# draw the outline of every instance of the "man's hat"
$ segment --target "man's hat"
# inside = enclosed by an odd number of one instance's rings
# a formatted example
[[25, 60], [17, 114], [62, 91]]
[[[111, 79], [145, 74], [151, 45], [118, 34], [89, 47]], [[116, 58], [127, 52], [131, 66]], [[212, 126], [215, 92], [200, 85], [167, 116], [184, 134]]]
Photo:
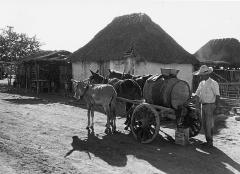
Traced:
[[205, 66], [207, 65], [202, 65], [198, 71], [193, 72], [193, 75], [204, 75], [211, 74], [213, 72], [213, 68], [211, 67]]

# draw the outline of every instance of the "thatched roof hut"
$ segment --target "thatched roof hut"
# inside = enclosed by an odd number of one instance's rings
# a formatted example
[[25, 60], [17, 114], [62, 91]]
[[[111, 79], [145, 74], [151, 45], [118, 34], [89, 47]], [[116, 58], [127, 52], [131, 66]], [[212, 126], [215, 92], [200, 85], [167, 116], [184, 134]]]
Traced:
[[148, 15], [141, 13], [133, 13], [135, 14], [126, 15], [114, 18], [113, 21], [102, 30], [87, 44], [73, 53], [70, 57], [72, 62], [81, 61], [99, 61], [118, 60], [123, 58], [125, 53], [133, 51], [135, 57], [136, 57], [140, 60], [159, 63], [168, 64], [174, 63], [183, 64], [189, 63], [192, 64], [197, 64], [198, 62], [195, 57], [190, 54], [185, 50], [170, 36], [157, 24], [152, 21]]
[[231, 38], [227, 38], [223, 39], [215, 39], [211, 40], [204, 45], [194, 54], [197, 59], [202, 62], [211, 63], [218, 65], [219, 63], [222, 64], [229, 64], [233, 66], [239, 66], [240, 64], [240, 43], [237, 39]]
[[[240, 83], [240, 43], [237, 39], [233, 38], [225, 38], [223, 39], [215, 39], [211, 40], [204, 45], [194, 54], [197, 59], [202, 63], [200, 64], [207, 64], [208, 66], [212, 66], [214, 69], [214, 73], [212, 73], [212, 77], [220, 83], [220, 92], [222, 96], [229, 97], [230, 92], [236, 90], [232, 88], [240, 89], [239, 81]], [[237, 96], [239, 93], [237, 89], [237, 91]], [[229, 88], [230, 91], [227, 89]]]

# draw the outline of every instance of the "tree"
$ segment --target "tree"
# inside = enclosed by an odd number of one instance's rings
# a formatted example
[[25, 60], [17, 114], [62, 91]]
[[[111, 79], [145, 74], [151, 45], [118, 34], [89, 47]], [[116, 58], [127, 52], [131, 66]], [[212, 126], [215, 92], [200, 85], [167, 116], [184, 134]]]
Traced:
[[13, 27], [9, 26], [6, 27], [8, 28], [2, 29], [2, 33], [0, 33], [0, 60], [6, 62], [14, 62], [19, 60], [23, 57], [27, 56], [36, 52], [40, 50], [40, 46], [43, 45], [37, 40], [36, 36], [30, 37], [27, 34], [23, 33], [18, 33], [13, 30]]

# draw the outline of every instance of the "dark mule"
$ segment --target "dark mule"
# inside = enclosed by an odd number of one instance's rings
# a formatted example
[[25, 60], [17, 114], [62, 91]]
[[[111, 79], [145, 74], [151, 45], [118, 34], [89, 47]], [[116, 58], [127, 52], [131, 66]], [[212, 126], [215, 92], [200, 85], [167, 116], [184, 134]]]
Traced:
[[138, 76], [134, 76], [130, 74], [126, 73], [122, 73], [114, 70], [110, 70], [109, 68], [109, 78], [125, 79], [132, 79], [138, 83], [138, 84], [141, 88], [142, 91], [144, 86], [144, 85], [147, 79], [153, 75]]
[[[130, 79], [121, 80], [119, 79], [113, 78], [115, 79], [109, 79], [105, 78], [99, 74], [91, 71], [92, 75], [89, 77], [89, 81], [92, 83], [98, 84], [99, 83], [107, 83], [113, 85], [117, 93], [117, 96], [132, 100], [141, 100], [142, 98], [142, 92], [140, 87], [134, 80]], [[127, 115], [127, 119], [125, 123], [127, 126], [126, 125], [125, 129], [129, 129], [128, 128], [130, 124], [130, 116], [132, 111], [131, 110], [133, 104], [131, 103], [126, 103], [126, 112], [128, 113]]]
[[126, 79], [132, 79], [135, 77], [131, 75], [131, 74], [119, 72], [114, 70], [108, 69], [109, 70], [109, 74], [108, 78], [110, 79], [115, 78], [123, 80]]
[[142, 92], [143, 90], [143, 88], [147, 79], [153, 76], [151, 75], [144, 75], [146, 76], [141, 76], [133, 79], [138, 83], [138, 84], [141, 88]]
[[[106, 133], [110, 133], [111, 129], [110, 128], [110, 124], [112, 127], [112, 131], [115, 132], [116, 130], [116, 112], [115, 114], [116, 100], [117, 94], [115, 90], [112, 85], [106, 84], [88, 84], [82, 81], [77, 81], [72, 79], [73, 85], [74, 94], [74, 98], [79, 99], [84, 99], [87, 105], [88, 111], [87, 115], [88, 117], [88, 122], [87, 129], [91, 128], [93, 131], [94, 127], [94, 110], [93, 106], [96, 105], [101, 105], [103, 108], [107, 116], [107, 122], [105, 131]], [[91, 115], [91, 122], [90, 119], [90, 113]]]

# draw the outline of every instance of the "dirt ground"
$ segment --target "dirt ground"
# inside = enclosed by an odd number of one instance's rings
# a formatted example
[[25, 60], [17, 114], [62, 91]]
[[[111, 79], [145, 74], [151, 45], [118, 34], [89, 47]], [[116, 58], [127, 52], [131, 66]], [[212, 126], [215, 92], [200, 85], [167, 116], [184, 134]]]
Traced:
[[[87, 120], [86, 116], [87, 112], [83, 105], [77, 105], [67, 101], [63, 98], [56, 99], [56, 96], [41, 96], [38, 98], [24, 94], [17, 94], [12, 92], [8, 92], [3, 84], [4, 80], [0, 82], [0, 170], [0, 174], [7, 174], [24, 173], [28, 174], [41, 173], [54, 173], [58, 174], [69, 173], [96, 173], [100, 174], [117, 173], [122, 173], [126, 174], [130, 173], [143, 174], [161, 173], [174, 174], [227, 174], [240, 173], [240, 122], [235, 119], [236, 115], [218, 115], [216, 119], [216, 126], [214, 140], [214, 148], [210, 148], [204, 147], [200, 144], [205, 141], [204, 136], [202, 133], [190, 140], [190, 144], [186, 146], [175, 145], [173, 140], [161, 132], [154, 142], [146, 145], [137, 143], [128, 131], [124, 131], [124, 118], [117, 118], [117, 128], [120, 132], [115, 135], [106, 135], [104, 132], [106, 120], [106, 116], [99, 112], [95, 113], [95, 134], [89, 134], [85, 128], [87, 124]], [[161, 130], [174, 138], [175, 126], [171, 124], [161, 125]], [[75, 136], [76, 143], [71, 146], [73, 136]]]

